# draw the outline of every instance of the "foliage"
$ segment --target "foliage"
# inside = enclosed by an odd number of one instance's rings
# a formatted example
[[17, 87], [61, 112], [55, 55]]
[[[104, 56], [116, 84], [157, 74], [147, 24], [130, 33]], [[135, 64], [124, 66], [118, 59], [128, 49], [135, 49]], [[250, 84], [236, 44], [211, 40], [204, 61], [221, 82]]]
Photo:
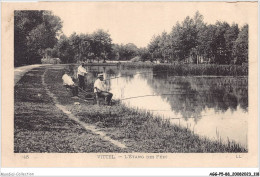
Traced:
[[104, 61], [110, 57], [112, 52], [113, 52], [112, 45], [112, 40], [109, 33], [100, 29], [91, 34], [83, 34], [77, 35], [79, 34], [74, 33], [68, 37], [64, 35], [62, 35], [60, 39], [57, 43], [54, 48], [57, 52], [58, 53], [58, 57], [61, 58], [62, 62], [65, 63], [74, 63], [82, 61], [86, 61], [88, 58], [91, 62], [95, 59], [99, 60], [101, 59]]
[[37, 10], [24, 11], [16, 10], [14, 13], [14, 65], [17, 66], [27, 64], [39, 63], [41, 58], [45, 56], [45, 50], [48, 48], [53, 48], [58, 41], [57, 37], [59, 36], [62, 27], [62, 23], [59, 17], [53, 15], [51, 11], [44, 11], [46, 10], [36, 11]]
[[106, 32], [100, 29], [93, 33], [91, 37], [93, 42], [92, 47], [92, 48], [94, 55], [97, 59], [102, 58], [102, 59], [106, 59], [108, 54], [111, 53], [112, 49], [112, 40], [109, 33]]
[[233, 49], [233, 53], [235, 57], [235, 63], [241, 64], [244, 63], [248, 63], [248, 25], [244, 25], [241, 30], [235, 42], [234, 43]]
[[132, 43], [129, 43], [125, 45], [121, 44], [122, 45], [115, 44], [113, 47], [114, 53], [117, 54], [118, 54], [118, 60], [129, 60], [133, 58], [138, 55], [138, 50], [137, 46]]
[[61, 62], [62, 61], [58, 58], [42, 58], [41, 61], [42, 64], [60, 64]]
[[151, 56], [147, 48], [139, 48], [139, 49], [138, 53], [142, 61], [146, 61], [151, 59]]
[[135, 57], [140, 57], [142, 61], [152, 61], [156, 60], [162, 63], [198, 63], [228, 64], [239, 64], [248, 63], [248, 24], [240, 29], [236, 23], [230, 25], [226, 22], [217, 21], [214, 25], [210, 24], [206, 24], [203, 20], [203, 16], [197, 11], [193, 17], [188, 16], [181, 22], [177, 22], [169, 33], [164, 31], [159, 35], [154, 35], [146, 48], [138, 48], [134, 43], [122, 44], [114, 44], [108, 31], [99, 29], [90, 34], [76, 34], [75, 32], [69, 36], [61, 35], [62, 22], [59, 17], [55, 16], [49, 11], [15, 11], [15, 22], [14, 29], [15, 41], [14, 50], [15, 66], [19, 65], [37, 63], [43, 57], [60, 58], [63, 63], [77, 63], [83, 61], [88, 61], [92, 62], [95, 60], [105, 62], [108, 60], [130, 60]]
[[227, 22], [217, 22], [213, 25], [208, 25], [203, 22], [203, 16], [197, 11], [193, 18], [187, 16], [182, 23], [177, 22], [170, 33], [163, 32], [162, 35], [154, 36], [148, 46], [148, 49], [151, 54], [152, 60], [163, 60], [167, 62], [176, 62], [174, 61], [189, 63], [204, 63], [227, 64], [240, 64], [248, 61], [248, 25], [245, 25], [241, 30], [235, 23], [230, 26]]
[[57, 44], [55, 45], [54, 49], [63, 63], [69, 63], [74, 62], [74, 57], [75, 53], [73, 49], [72, 49], [70, 45], [71, 45], [71, 43], [69, 39], [70, 38], [68, 38], [64, 35], [62, 35], [59, 40]]

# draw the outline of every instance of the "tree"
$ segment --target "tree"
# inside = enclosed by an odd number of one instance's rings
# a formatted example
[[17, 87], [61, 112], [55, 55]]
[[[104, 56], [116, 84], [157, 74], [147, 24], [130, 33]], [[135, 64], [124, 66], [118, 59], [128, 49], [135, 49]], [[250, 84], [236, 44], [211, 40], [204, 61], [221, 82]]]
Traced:
[[239, 33], [237, 38], [234, 44], [233, 49], [233, 54], [235, 58], [235, 63], [237, 64], [248, 63], [248, 24], [244, 25]]
[[45, 11], [15, 11], [14, 14], [14, 62], [15, 66], [26, 64], [39, 63], [41, 58], [45, 55], [45, 50], [48, 48], [53, 48], [57, 41], [57, 38], [60, 34], [62, 26], [62, 23], [59, 17], [53, 15], [51, 11]]
[[[177, 22], [173, 27], [172, 30], [168, 35], [165, 31], [161, 35], [155, 36], [154, 35], [151, 41], [148, 45], [148, 49], [152, 56], [152, 58], [157, 58], [171, 61], [186, 62], [191, 62], [198, 63], [201, 61], [205, 61], [210, 63], [223, 64], [229, 64], [233, 62], [240, 63], [246, 61], [248, 43], [246, 27], [242, 29], [245, 30], [240, 34], [239, 29], [237, 24], [232, 24], [231, 26], [226, 22], [217, 22], [213, 25], [207, 25], [203, 20], [203, 16], [197, 11], [192, 19], [188, 15], [181, 23]], [[246, 53], [243, 57], [240, 51], [239, 53], [240, 49]], [[241, 37], [238, 39], [239, 33]]]
[[68, 38], [64, 35], [62, 35], [59, 40], [57, 44], [55, 45], [54, 50], [56, 50], [58, 54], [58, 56], [64, 64], [65, 63], [71, 63], [75, 62], [75, 53], [73, 49], [70, 41], [69, 38]]
[[172, 31], [170, 35], [171, 37], [171, 41], [173, 57], [176, 58], [177, 61], [181, 61], [184, 58], [182, 50], [181, 42], [182, 28], [179, 22], [178, 21], [174, 27], [173, 25]]
[[232, 53], [236, 39], [237, 39], [239, 32], [238, 24], [232, 24], [232, 26], [226, 30], [226, 31], [224, 35], [226, 47], [227, 62], [229, 64], [234, 60], [233, 57]]
[[92, 47], [93, 47], [93, 40], [91, 35], [87, 34], [80, 34], [79, 38], [80, 42], [79, 40], [79, 46], [80, 58], [84, 60], [88, 58], [94, 59], [91, 57], [94, 55]]
[[119, 55], [123, 53], [120, 51], [121, 49], [120, 45], [116, 44], [112, 44], [112, 51], [109, 55], [108, 58], [114, 60], [120, 60], [120, 58], [121, 56]]
[[160, 53], [160, 54], [163, 58], [164, 62], [165, 61], [167, 60], [169, 63], [170, 52], [172, 47], [171, 42], [171, 36], [165, 32], [163, 32], [160, 37], [159, 40], [158, 45]]
[[113, 57], [116, 57], [118, 61], [119, 60], [129, 60], [133, 58], [138, 55], [139, 55], [139, 50], [136, 45], [133, 44], [133, 43], [129, 43], [125, 45], [122, 44], [120, 45], [117, 44], [113, 45]]
[[200, 11], [197, 11], [194, 17], [194, 23], [196, 31], [196, 47], [192, 49], [196, 54], [196, 59], [198, 64], [201, 59], [204, 59], [205, 53], [205, 47], [206, 47], [204, 43], [205, 39], [205, 35], [208, 35], [204, 32], [206, 32], [206, 27], [208, 26], [204, 23], [203, 19], [205, 18], [198, 12]]
[[112, 50], [112, 40], [109, 33], [104, 31], [100, 29], [96, 31], [91, 35], [92, 37], [91, 41], [92, 40], [93, 41], [92, 45], [92, 49], [95, 56], [98, 60], [98, 62], [100, 58], [104, 60], [106, 59], [110, 52], [111, 54]]
[[197, 33], [195, 24], [193, 19], [188, 16], [187, 16], [181, 25], [178, 21], [176, 24], [173, 28], [171, 34], [171, 39], [172, 49], [174, 54], [173, 54], [177, 59], [179, 61], [183, 61], [188, 59], [191, 53], [192, 48], [196, 48], [197, 42]]
[[73, 52], [72, 51], [73, 55], [73, 62], [77, 62], [81, 60], [82, 60], [80, 48], [81, 40], [79, 36], [80, 35], [78, 35], [74, 32], [69, 38], [69, 45], [70, 45]]
[[199, 36], [199, 50], [200, 52], [203, 56], [205, 58], [210, 62], [213, 62], [215, 58], [216, 50], [217, 52], [216, 45], [216, 26], [214, 25], [208, 25], [201, 29]]
[[30, 58], [29, 60], [28, 54], [27, 37], [30, 31], [35, 27], [41, 23], [42, 23], [42, 11], [14, 11], [14, 65], [17, 66], [24, 64], [29, 64], [30, 62]]
[[216, 33], [215, 31], [216, 40], [214, 45], [215, 49], [215, 63], [220, 64], [228, 64], [229, 62], [228, 60], [227, 49], [225, 37], [226, 32], [229, 30], [230, 26], [228, 23], [224, 22], [219, 22], [219, 21], [215, 24], [216, 26]]
[[140, 48], [138, 52], [138, 54], [141, 58], [142, 61], [146, 61], [150, 59], [151, 59], [151, 57], [148, 49], [146, 48]]
[[161, 55], [160, 48], [159, 44], [161, 39], [159, 38], [161, 38], [159, 34], [158, 36], [153, 36], [152, 40], [151, 41], [148, 46], [148, 49], [152, 56], [152, 59], [150, 60], [153, 60], [157, 58], [161, 58], [162, 57]]
[[138, 49], [136, 45], [132, 43], [129, 43], [124, 46], [125, 58], [127, 60], [129, 60], [133, 58], [138, 55]]
[[194, 22], [195, 21], [188, 16], [183, 22], [182, 25], [183, 26], [182, 29], [183, 29], [181, 35], [181, 41], [180, 45], [182, 46], [182, 52], [185, 60], [188, 57], [191, 52], [192, 49], [195, 48], [196, 48], [197, 41], [196, 36], [197, 38], [197, 33], [196, 28]]

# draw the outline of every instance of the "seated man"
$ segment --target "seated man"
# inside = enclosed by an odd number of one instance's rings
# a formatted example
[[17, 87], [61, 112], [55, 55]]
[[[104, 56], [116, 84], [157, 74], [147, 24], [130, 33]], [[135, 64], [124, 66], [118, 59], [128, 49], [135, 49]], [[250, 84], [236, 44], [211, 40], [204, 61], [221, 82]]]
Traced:
[[73, 97], [77, 97], [78, 95], [78, 88], [75, 84], [72, 79], [68, 74], [68, 72], [64, 72], [66, 73], [62, 76], [63, 84], [64, 86], [71, 89], [73, 96]]
[[105, 100], [108, 106], [109, 105], [111, 104], [111, 101], [113, 94], [107, 91], [106, 85], [104, 81], [103, 82], [104, 77], [103, 79], [103, 74], [98, 74], [98, 79], [95, 81], [94, 86], [94, 93], [96, 94], [97, 102], [98, 106], [99, 104], [99, 99], [97, 98], [101, 97], [105, 97]]

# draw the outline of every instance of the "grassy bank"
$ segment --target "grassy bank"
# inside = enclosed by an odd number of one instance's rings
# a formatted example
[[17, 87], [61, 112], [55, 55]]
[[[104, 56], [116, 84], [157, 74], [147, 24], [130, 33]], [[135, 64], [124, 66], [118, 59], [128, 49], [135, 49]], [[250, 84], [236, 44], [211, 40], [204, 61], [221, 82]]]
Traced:
[[124, 63], [120, 64], [124, 67], [131, 68], [137, 68], [152, 67], [155, 73], [156, 72], [164, 72], [171, 75], [184, 76], [210, 75], [211, 76], [248, 76], [248, 66], [244, 65], [245, 66], [239, 65], [227, 65], [207, 64], [197, 64], [199, 65], [193, 64], [155, 64], [148, 62], [149, 63], [141, 62], [129, 63], [131, 62], [127, 63]]
[[[62, 85], [62, 71], [64, 66], [58, 66], [55, 68], [50, 68], [45, 75], [45, 80], [48, 87], [57, 97], [58, 101], [82, 121], [91, 124], [95, 125], [113, 139], [117, 140], [123, 143], [128, 147], [127, 152], [172, 152], [247, 152], [247, 150], [233, 142], [226, 144], [200, 137], [194, 134], [188, 129], [170, 124], [169, 121], [160, 119], [159, 117], [155, 117], [149, 113], [134, 109], [128, 108], [120, 104], [113, 105], [112, 107], [106, 106], [98, 106], [92, 103], [94, 101], [84, 101], [81, 99], [72, 99], [70, 93]], [[80, 105], [74, 104], [74, 103], [79, 101]]]
[[[120, 149], [107, 142], [102, 140], [98, 135], [84, 129], [78, 124], [71, 120], [61, 111], [56, 107], [51, 98], [47, 94], [42, 81], [41, 77], [44, 72], [45, 68], [38, 68], [32, 70], [26, 74], [24, 76], [16, 85], [14, 89], [14, 153], [24, 153], [55, 152], [62, 153], [85, 152], [111, 152], [120, 151]], [[60, 80], [53, 72], [52, 79]]]

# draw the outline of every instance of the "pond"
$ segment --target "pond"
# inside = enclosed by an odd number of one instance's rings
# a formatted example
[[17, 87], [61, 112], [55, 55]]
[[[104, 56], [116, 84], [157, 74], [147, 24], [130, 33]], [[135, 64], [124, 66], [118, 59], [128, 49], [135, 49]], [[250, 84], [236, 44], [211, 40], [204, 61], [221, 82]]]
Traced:
[[89, 72], [87, 79], [88, 84], [93, 84], [98, 73], [103, 73], [110, 90], [114, 94], [113, 99], [120, 99], [123, 103], [129, 107], [141, 109], [149, 111], [155, 115], [159, 115], [162, 119], [169, 119], [173, 124], [177, 124], [184, 127], [187, 127], [196, 134], [215, 140], [221, 140], [222, 142], [235, 141], [247, 148], [248, 108], [248, 81], [247, 77], [217, 77], [195, 76], [183, 77], [185, 76], [171, 76], [166, 73], [154, 72], [152, 68], [140, 69], [129, 69], [117, 66], [89, 66], [86, 67]]

